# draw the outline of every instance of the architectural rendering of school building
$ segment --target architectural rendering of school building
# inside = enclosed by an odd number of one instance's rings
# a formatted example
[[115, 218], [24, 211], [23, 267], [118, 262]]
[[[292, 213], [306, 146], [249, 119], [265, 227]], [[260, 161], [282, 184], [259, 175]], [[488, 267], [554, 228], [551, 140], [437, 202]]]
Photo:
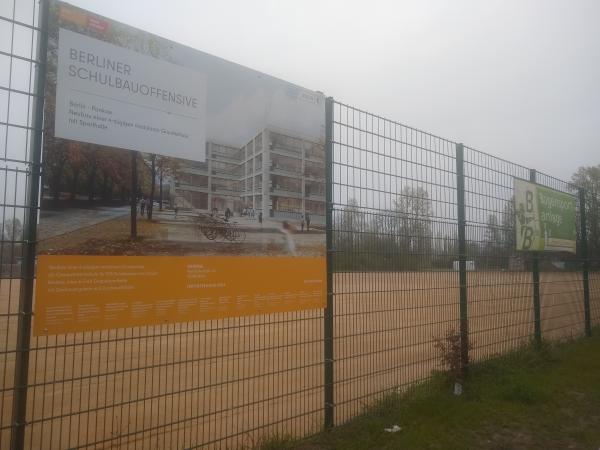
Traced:
[[323, 144], [265, 129], [240, 149], [211, 142], [207, 143], [207, 154], [206, 163], [189, 162], [177, 168], [173, 183], [172, 200], [178, 207], [208, 212], [215, 209], [221, 212], [228, 208], [237, 215], [247, 208], [253, 208], [257, 215], [261, 210], [264, 218], [271, 217], [297, 219], [301, 214], [308, 213], [314, 221], [324, 220], [325, 210], [325, 153]]

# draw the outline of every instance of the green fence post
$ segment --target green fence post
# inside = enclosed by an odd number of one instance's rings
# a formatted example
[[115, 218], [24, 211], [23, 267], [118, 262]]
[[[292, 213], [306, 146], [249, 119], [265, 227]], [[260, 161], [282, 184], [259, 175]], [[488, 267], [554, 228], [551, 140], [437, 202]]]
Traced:
[[324, 313], [324, 425], [326, 429], [334, 426], [334, 340], [333, 268], [333, 229], [332, 225], [333, 193], [333, 159], [332, 155], [333, 151], [333, 109], [334, 101], [332, 97], [326, 99], [325, 109], [326, 117], [326, 146], [325, 150], [326, 156], [326, 244], [327, 292], [326, 307]]
[[459, 286], [460, 334], [461, 358], [461, 366], [463, 377], [467, 374], [469, 362], [469, 346], [468, 323], [467, 281], [466, 260], [466, 222], [465, 199], [464, 166], [464, 147], [462, 143], [456, 144], [456, 157], [457, 211], [458, 233], [459, 257]]
[[[540, 284], [539, 263], [539, 255], [535, 250], [532, 254], [532, 270], [533, 292], [534, 323], [534, 336], [536, 345], [540, 346], [542, 341], [541, 320]], [[534, 183], [536, 182], [536, 169], [530, 169], [530, 181]]]
[[15, 450], [22, 450], [25, 445], [25, 436], [28, 388], [29, 361], [34, 283], [36, 258], [37, 225], [41, 171], [43, 116], [46, 73], [46, 58], [48, 38], [47, 32], [48, 26], [49, 0], [40, 0], [39, 12], [36, 73], [35, 77], [35, 100], [32, 113], [33, 120], [31, 133], [32, 141], [30, 163], [31, 171], [27, 182], [26, 199], [27, 210], [25, 218], [24, 231], [23, 261], [19, 299], [14, 374], [14, 392], [12, 401], [11, 434], [11, 440], [10, 449]]
[[588, 255], [587, 218], [585, 192], [583, 188], [579, 188], [580, 214], [581, 255], [583, 264], [583, 282], [584, 304], [585, 333], [587, 337], [591, 336], [590, 298], [589, 285], [589, 262]]

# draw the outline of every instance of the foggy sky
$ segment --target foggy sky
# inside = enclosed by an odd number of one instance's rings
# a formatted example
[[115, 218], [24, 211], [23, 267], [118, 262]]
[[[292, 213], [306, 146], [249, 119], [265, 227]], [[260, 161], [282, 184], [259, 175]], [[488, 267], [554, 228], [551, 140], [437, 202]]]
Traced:
[[512, 161], [567, 179], [580, 165], [600, 165], [600, 1], [591, 0], [559, 1], [500, 0], [496, 1], [371, 1], [325, 0], [293, 1], [271, 0], [234, 1], [136, 0], [69, 0], [73, 4], [198, 49], [332, 96], [338, 100]]

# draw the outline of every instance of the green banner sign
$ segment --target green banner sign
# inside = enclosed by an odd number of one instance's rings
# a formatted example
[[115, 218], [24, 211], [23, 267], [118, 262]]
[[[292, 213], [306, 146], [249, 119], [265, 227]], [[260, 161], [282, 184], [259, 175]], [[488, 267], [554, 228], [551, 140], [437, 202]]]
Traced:
[[520, 179], [514, 179], [514, 188], [516, 215], [516, 243], [518, 251], [557, 251], [576, 252], [576, 220], [575, 216], [576, 204], [576, 197], [572, 195], [561, 192]]

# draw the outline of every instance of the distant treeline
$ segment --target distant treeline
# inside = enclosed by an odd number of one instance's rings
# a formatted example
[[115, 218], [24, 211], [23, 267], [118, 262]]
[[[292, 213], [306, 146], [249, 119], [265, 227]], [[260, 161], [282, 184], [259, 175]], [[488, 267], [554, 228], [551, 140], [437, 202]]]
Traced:
[[[333, 213], [333, 266], [335, 271], [393, 271], [452, 270], [454, 262], [459, 259], [457, 220], [435, 216], [428, 192], [423, 188], [405, 187], [394, 202], [391, 211], [360, 207], [355, 199], [350, 199], [347, 204], [336, 207]], [[516, 251], [514, 206], [512, 200], [505, 202], [504, 210], [487, 214], [487, 220], [477, 223], [467, 222], [465, 248], [468, 261], [474, 261], [476, 270], [531, 270], [531, 255]], [[581, 242], [577, 241], [577, 255], [552, 253], [541, 254], [542, 270], [573, 270], [581, 268]], [[600, 268], [600, 252], [598, 226], [600, 217], [596, 202], [595, 207], [586, 208], [588, 213], [588, 247], [592, 268]]]

